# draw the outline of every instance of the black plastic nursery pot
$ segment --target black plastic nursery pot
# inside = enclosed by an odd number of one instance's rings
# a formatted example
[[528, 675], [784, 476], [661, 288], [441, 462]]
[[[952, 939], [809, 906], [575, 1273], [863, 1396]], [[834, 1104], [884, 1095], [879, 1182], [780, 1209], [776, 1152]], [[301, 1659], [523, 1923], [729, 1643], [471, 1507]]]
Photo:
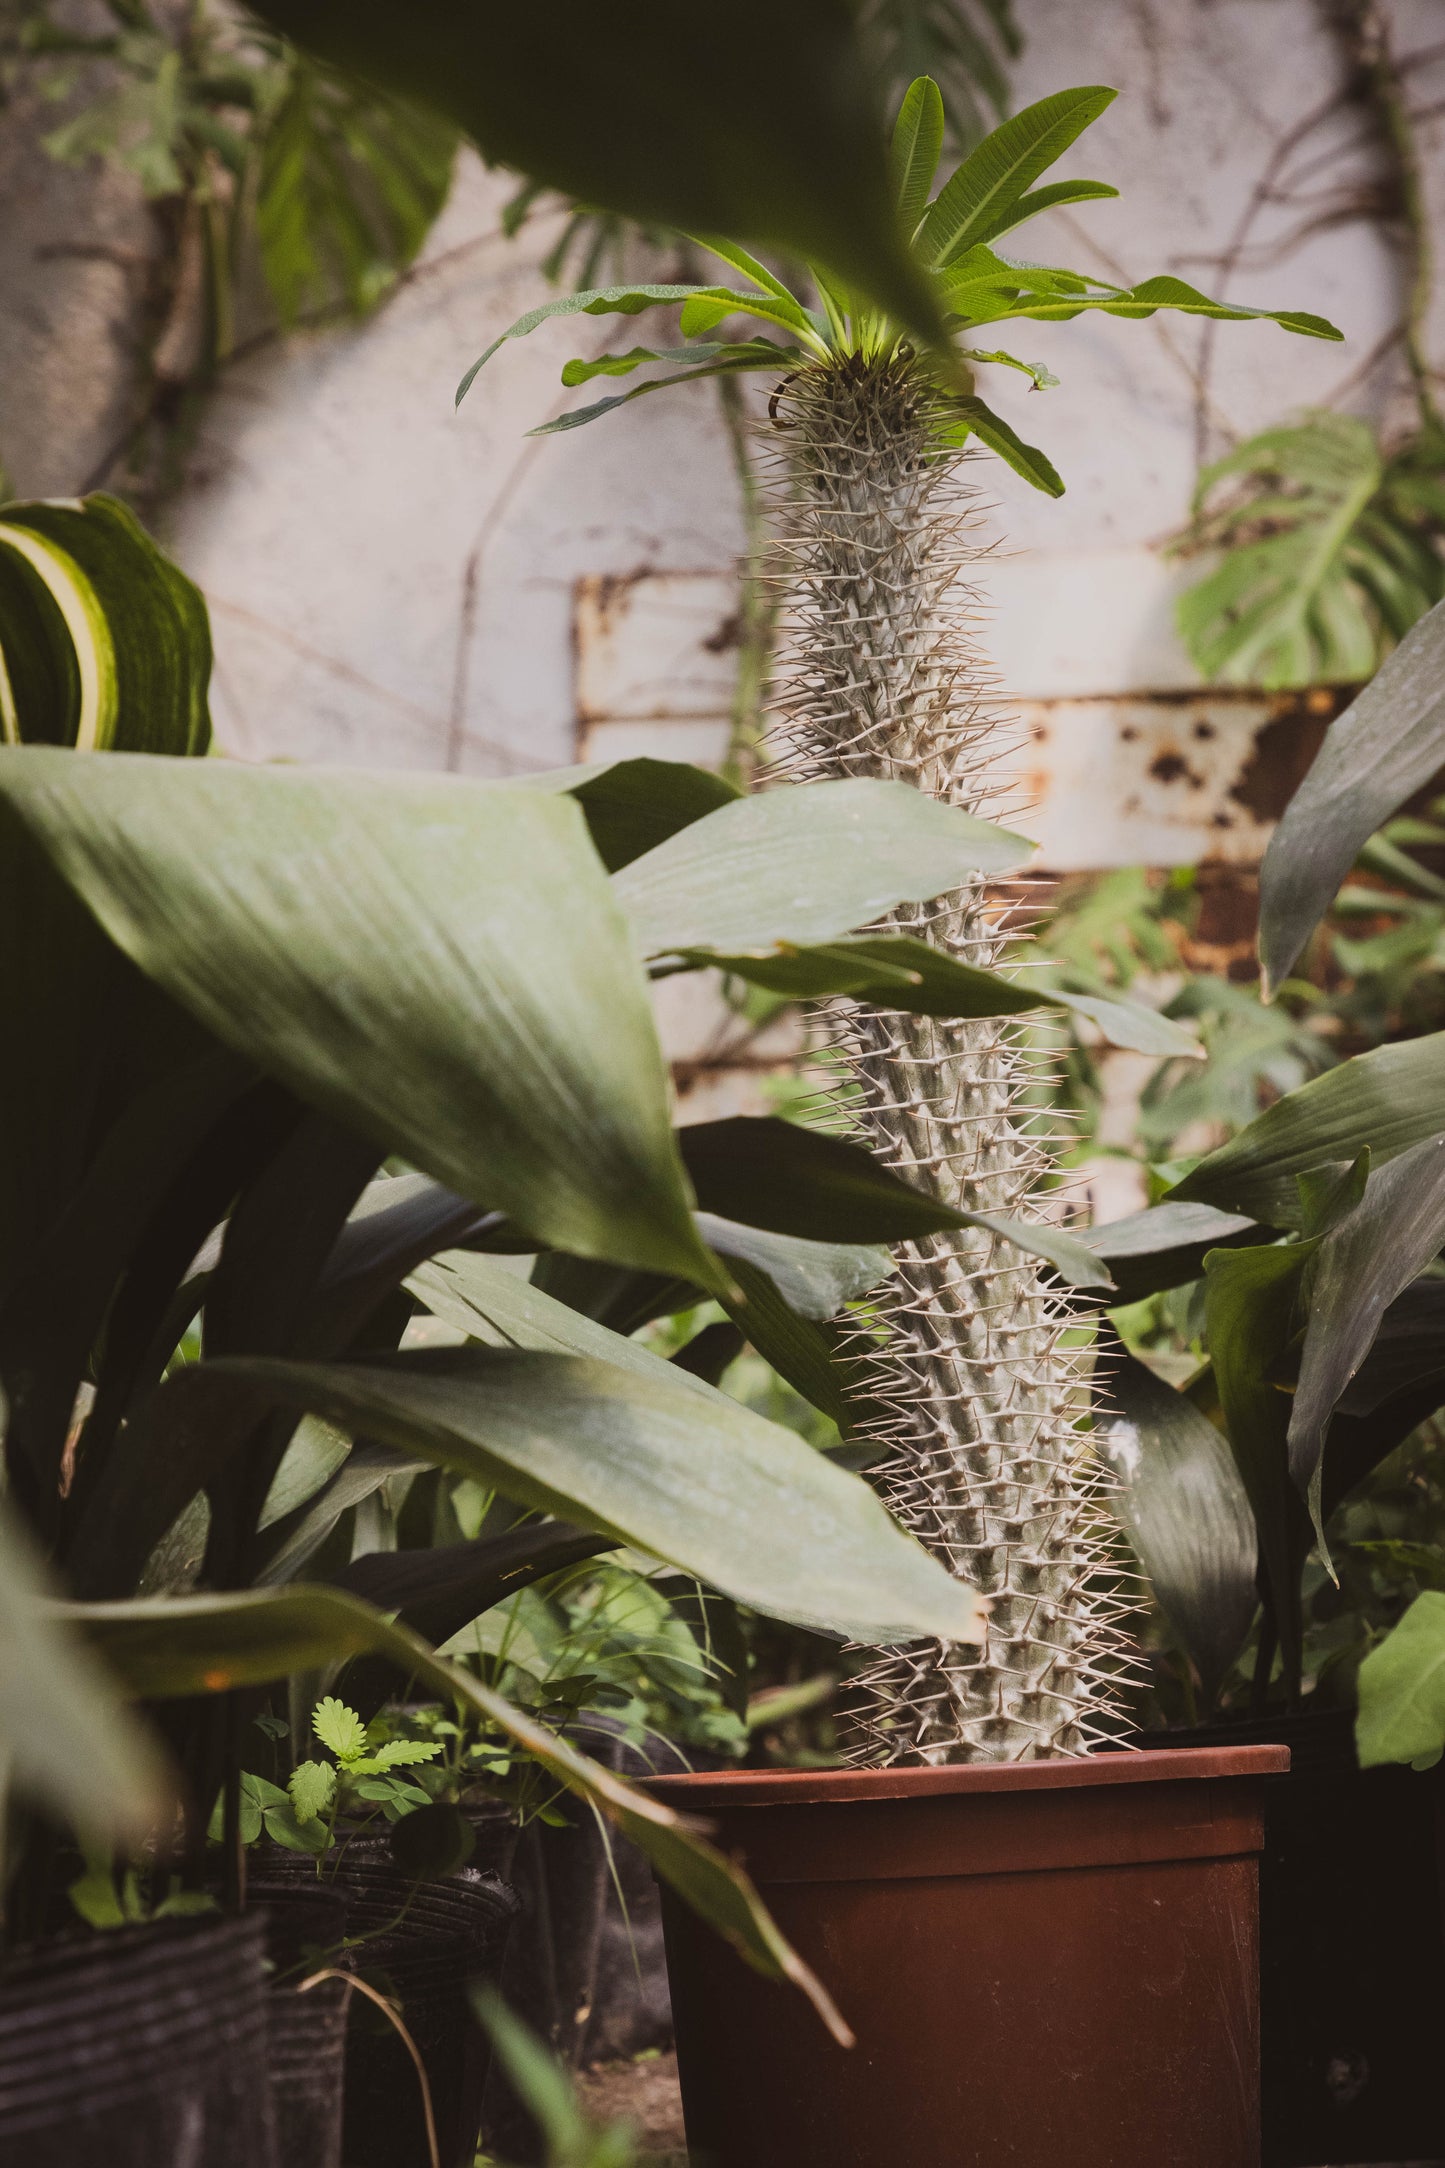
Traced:
[[830, 1990], [858, 2039], [852, 2050], [834, 2044], [797, 1990], [760, 1977], [665, 1889], [663, 1907], [688, 2146], [710, 2168], [1095, 2168], [1256, 2168], [1259, 2157], [1257, 1873], [1266, 1779], [1288, 1766], [1283, 1749], [1248, 1746], [1188, 1753], [1107, 1753], [1070, 1761], [846, 1771], [741, 1771], [661, 1780], [649, 1787], [670, 1804], [715, 1822], [718, 1842], [746, 1865], [783, 1932]]
[[264, 1917], [269, 1974], [267, 2056], [272, 2093], [277, 2168], [341, 2168], [346, 2044], [351, 1997], [350, 1981], [314, 1976], [346, 1967], [347, 1901], [342, 1891], [279, 1882], [252, 1884], [247, 1897]]
[[9, 1958], [0, 1971], [0, 2165], [10, 2168], [225, 2168], [276, 2168], [267, 2057], [267, 1976], [263, 1960], [263, 1921], [204, 1917], [67, 1937]]
[[[517, 1903], [500, 1879], [470, 1867], [444, 1880], [413, 1882], [391, 1861], [385, 1837], [353, 1840], [318, 1879], [315, 1860], [296, 1854], [267, 1854], [263, 1879], [339, 1889], [347, 1899], [348, 1971], [393, 2001], [421, 2057], [429, 2085], [442, 2168], [471, 2168], [481, 2128], [482, 2097], [490, 2061], [490, 2043], [472, 2013], [469, 1990], [481, 1981], [497, 1985]], [[343, 2145], [346, 2168], [429, 2168], [430, 2159], [416, 2069], [400, 2033], [369, 1999], [357, 1993], [352, 2000], [347, 2037]]]
[[1352, 1713], [1329, 1709], [1140, 1738], [1148, 1746], [1276, 1742], [1290, 1748], [1290, 1774], [1266, 1789], [1264, 1850], [1260, 1870], [1262, 2116], [1264, 2168], [1329, 2168], [1329, 2164], [1423, 2161], [1445, 2157], [1445, 2088], [1440, 2073], [1445, 2030], [1445, 1934], [1442, 1930], [1442, 1840], [1445, 1836], [1445, 1771], [1418, 1772], [1398, 1765], [1361, 1771], [1354, 1752]]

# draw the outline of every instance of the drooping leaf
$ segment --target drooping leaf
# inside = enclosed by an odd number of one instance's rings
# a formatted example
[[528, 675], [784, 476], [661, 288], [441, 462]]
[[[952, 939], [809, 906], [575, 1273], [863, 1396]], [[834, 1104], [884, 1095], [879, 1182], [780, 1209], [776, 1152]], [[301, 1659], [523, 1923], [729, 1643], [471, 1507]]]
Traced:
[[[523, 1504], [655, 1553], [751, 1606], [869, 1644], [931, 1635], [964, 1641], [977, 1630], [976, 1598], [891, 1522], [871, 1492], [797, 1437], [655, 1357], [653, 1372], [638, 1362], [471, 1346], [413, 1351], [370, 1363], [310, 1364], [238, 1358], [200, 1365], [167, 1385], [168, 1395], [216, 1394], [233, 1381], [281, 1406], [317, 1411], [342, 1427], [493, 1487]], [[800, 1514], [812, 1533], [802, 1550], [793, 1538]], [[576, 1326], [604, 1329], [564, 1312]]]
[[1115, 1477], [1117, 1505], [1156, 1596], [1196, 1670], [1208, 1706], [1243, 1646], [1257, 1606], [1256, 1575], [1258, 1540], [1246, 1490], [1224, 1437], [1187, 1396], [1171, 1388], [1118, 1343], [1100, 1355], [1096, 1371], [1095, 1446]]
[[1013, 427], [976, 396], [960, 397], [950, 403], [949, 414], [958, 418], [948, 431], [948, 441], [962, 443], [970, 435], [975, 436], [1033, 487], [1052, 497], [1062, 496], [1066, 486], [1043, 451], [1022, 441]]
[[614, 893], [629, 918], [639, 950], [644, 956], [707, 947], [729, 952], [829, 941], [907, 900], [925, 900], [956, 886], [975, 872], [1004, 872], [1025, 862], [1036, 846], [897, 783], [859, 779], [797, 785], [744, 797], [692, 823], [612, 876]]
[[1073, 1285], [1112, 1285], [1107, 1269], [1076, 1239], [1055, 1228], [957, 1209], [912, 1187], [865, 1150], [843, 1139], [771, 1117], [736, 1117], [688, 1126], [678, 1132], [680, 1148], [702, 1210], [783, 1234], [823, 1242], [863, 1243], [905, 1240], [968, 1225], [986, 1226], [1023, 1248], [1048, 1259]]
[[331, 1114], [475, 1201], [509, 1211], [542, 1238], [585, 1253], [710, 1278], [715, 1271], [694, 1235], [667, 1115], [666, 1081], [645, 988], [579, 810], [566, 799], [459, 780], [92, 757], [23, 748], [0, 764], [0, 798], [16, 810], [122, 949], [218, 1034]]
[[1332, 723], [1314, 763], [1271, 838], [1261, 870], [1260, 955], [1266, 986], [1277, 986], [1287, 976], [1366, 841], [1390, 814], [1445, 766], [1445, 603], [1438, 603], [1406, 637], [1355, 701]]
[[803, 1316], [824, 1321], [836, 1316], [845, 1303], [870, 1290], [892, 1270], [892, 1259], [887, 1249], [875, 1244], [820, 1242], [752, 1227], [700, 1211], [695, 1220], [703, 1240], [733, 1263], [744, 1262], [767, 1274], [789, 1306]]
[[1357, 1755], [1362, 1769], [1397, 1761], [1430, 1766], [1445, 1747], [1445, 1592], [1427, 1591], [1417, 1596], [1393, 1631], [1365, 1657], [1358, 1675]]
[[926, 289], [897, 231], [887, 174], [884, 130], [850, 10], [838, 0], [794, 0], [783, 16], [760, 0], [738, 0], [725, 17], [644, 0], [616, 21], [575, 0], [540, 0], [526, 9], [415, 0], [403, 10], [380, 0], [262, 0], [261, 16], [305, 48], [389, 90], [419, 98], [439, 109], [472, 136], [487, 157], [584, 201], [650, 224], [756, 240], [828, 265], [929, 342], [938, 334]]
[[426, 1549], [367, 1553], [331, 1576], [334, 1583], [390, 1614], [437, 1646], [450, 1640], [476, 1618], [541, 1579], [611, 1548], [608, 1540], [561, 1522], [529, 1522], [500, 1535]]
[[1302, 1495], [1307, 1496], [1319, 1543], [1324, 1550], [1321, 1467], [1331, 1415], [1370, 1348], [1389, 1304], [1445, 1244], [1445, 1134], [1410, 1148], [1370, 1174], [1360, 1201], [1323, 1235], [1311, 1276], [1306, 1330], [1288, 1435], [1291, 1474]]
[[919, 249], [926, 261], [945, 266], [955, 262], [972, 246], [983, 241], [1040, 176], [1109, 105], [1117, 93], [1104, 86], [1089, 86], [1058, 92], [1035, 103], [1000, 126], [964, 161], [933, 202], [919, 234]]
[[1267, 1582], [1287, 1675], [1297, 1687], [1301, 1650], [1300, 1576], [1311, 1538], [1308, 1513], [1290, 1478], [1287, 1441], [1291, 1399], [1281, 1388], [1280, 1369], [1293, 1336], [1301, 1276], [1316, 1247], [1318, 1238], [1282, 1247], [1213, 1251], [1206, 1258], [1206, 1321], [1214, 1378], [1234, 1459], [1246, 1491], [1258, 1536], [1259, 1558]]
[[1378, 1167], [1445, 1126], [1445, 1032], [1388, 1044], [1351, 1058], [1284, 1096], [1230, 1140], [1202, 1160], [1170, 1193], [1170, 1200], [1196, 1200], [1244, 1213], [1279, 1228], [1300, 1225], [1302, 1210], [1295, 1177], [1323, 1168], [1348, 1165], [1368, 1146]]
[[1046, 985], [1035, 978], [1017, 980], [959, 961], [933, 945], [908, 935], [858, 938], [811, 946], [790, 945], [760, 954], [723, 953], [700, 947], [682, 952], [680, 960], [696, 968], [713, 967], [772, 991], [799, 999], [816, 999], [839, 995], [908, 1013], [953, 1017], [1014, 1015], [1059, 1006], [1087, 1018], [1110, 1043], [1162, 1056], [1199, 1057], [1203, 1050], [1188, 1027], [1138, 1003]]
[[743, 1872], [690, 1831], [672, 1811], [580, 1754], [546, 1726], [518, 1710], [469, 1672], [436, 1656], [424, 1641], [336, 1589], [300, 1588], [294, 1590], [52, 1607], [100, 1649], [108, 1662], [139, 1698], [166, 1698], [264, 1684], [356, 1655], [383, 1654], [442, 1700], [458, 1702], [524, 1750], [562, 1784], [603, 1813], [651, 1858], [659, 1873], [757, 1969], [800, 1986], [844, 2045], [852, 2039], [825, 1991], [780, 1934]]
[[127, 507], [101, 493], [78, 501], [10, 503], [0, 513], [0, 744], [28, 743], [186, 755], [204, 753], [211, 742], [207, 696], [212, 656], [207, 611], [199, 591], [151, 541]]

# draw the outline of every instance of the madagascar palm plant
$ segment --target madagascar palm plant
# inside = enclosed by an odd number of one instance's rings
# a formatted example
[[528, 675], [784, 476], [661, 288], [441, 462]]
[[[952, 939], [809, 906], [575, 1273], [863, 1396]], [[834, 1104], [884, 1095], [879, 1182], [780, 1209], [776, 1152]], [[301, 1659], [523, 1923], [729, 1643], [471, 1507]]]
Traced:
[[[1115, 95], [1101, 86], [1064, 91], [1039, 102], [986, 137], [934, 195], [945, 120], [937, 87], [924, 77], [907, 91], [893, 137], [892, 167], [899, 222], [947, 331], [931, 348], [816, 266], [810, 299], [727, 239], [693, 237], [736, 275], [736, 284], [611, 287], [554, 301], [522, 318], [505, 338], [569, 312], [633, 314], [679, 304], [680, 339], [566, 364], [564, 383], [663, 371], [543, 426], [569, 429], [672, 383], [755, 370], [773, 375], [777, 568], [789, 590], [792, 634], [777, 677], [778, 738], [792, 776], [902, 779], [971, 813], [998, 808], [1009, 733], [998, 721], [968, 621], [974, 542], [962, 456], [981, 445], [1051, 496], [1064, 488], [1051, 462], [978, 395], [978, 370], [1011, 368], [1041, 389], [1056, 382], [1047, 368], [981, 341], [1003, 320], [1056, 321], [1093, 313], [1145, 319], [1161, 309], [1231, 319], [1263, 316], [1306, 336], [1338, 337], [1320, 317], [1224, 306], [1170, 275], [1128, 287], [1001, 253], [1001, 238], [1048, 207], [1115, 195], [1113, 187], [1083, 178], [1035, 185]], [[974, 1216], [968, 1226], [904, 1246], [889, 1297], [887, 1379], [875, 1395], [874, 1433], [887, 1450], [873, 1476], [896, 1514], [939, 1556], [992, 1599], [982, 1646], [902, 1645], [878, 1654], [863, 1675], [857, 1756], [910, 1763], [1077, 1754], [1108, 1732], [1124, 1646], [1098, 1471], [1079, 1426], [1080, 1392], [1067, 1342], [1077, 1316], [1047, 1269], [999, 1231], [999, 1216], [1046, 1218], [1056, 1161], [1028, 1112], [1035, 1083], [1027, 1044], [996, 1002], [966, 1014], [847, 1008], [838, 1020], [863, 1132], [886, 1157]], [[938, 903], [894, 911], [886, 935], [990, 976], [1009, 948], [1001, 915], [980, 879]], [[814, 976], [800, 991], [850, 993], [858, 984]], [[463, 379], [463, 394], [500, 339]]]

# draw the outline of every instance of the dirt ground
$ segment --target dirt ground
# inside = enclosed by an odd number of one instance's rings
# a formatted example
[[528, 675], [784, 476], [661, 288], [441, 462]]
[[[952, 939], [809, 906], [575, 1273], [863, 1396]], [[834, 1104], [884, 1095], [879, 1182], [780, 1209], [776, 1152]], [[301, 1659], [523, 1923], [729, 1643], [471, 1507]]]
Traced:
[[579, 2075], [578, 2089], [587, 2112], [598, 2120], [629, 2119], [639, 2130], [641, 2149], [649, 2168], [687, 2168], [681, 2103], [678, 2089], [675, 2055], [653, 2053], [635, 2061], [605, 2064]]

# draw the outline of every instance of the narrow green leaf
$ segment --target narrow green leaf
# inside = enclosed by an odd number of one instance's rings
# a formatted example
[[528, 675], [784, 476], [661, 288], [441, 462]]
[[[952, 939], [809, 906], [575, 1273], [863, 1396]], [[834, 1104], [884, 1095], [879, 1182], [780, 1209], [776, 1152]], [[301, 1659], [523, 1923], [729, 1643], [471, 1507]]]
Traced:
[[570, 410], [530, 430], [528, 436], [542, 437], [565, 432], [586, 425], [625, 404], [682, 383], [767, 368], [776, 369], [779, 365], [804, 359], [801, 352], [771, 347], [767, 341], [757, 340], [744, 347], [727, 350], [724, 358], [687, 370], [651, 379], [625, 392], [584, 407]]
[[1064, 495], [1064, 485], [1055, 468], [1042, 451], [1025, 443], [1005, 420], [991, 410], [980, 398], [969, 396], [950, 400], [948, 412], [958, 420], [947, 432], [949, 441], [962, 442], [971, 434], [975, 436], [1032, 486], [1053, 498]]
[[918, 235], [918, 249], [926, 262], [949, 265], [998, 226], [996, 222], [1012, 208], [1039, 177], [1110, 104], [1118, 93], [1101, 85], [1061, 91], [1033, 104], [991, 133], [964, 161], [934, 201]]
[[50, 749], [18, 749], [0, 763], [0, 790], [121, 948], [211, 1029], [324, 1109], [475, 1202], [509, 1212], [540, 1240], [708, 1281], [717, 1272], [695, 1237], [670, 1126], [666, 1079], [644, 983], [579, 809], [564, 798], [451, 778], [320, 773], [228, 763], [73, 757]]
[[743, 798], [695, 822], [615, 875], [612, 888], [630, 919], [641, 954], [674, 953], [705, 945], [729, 952], [828, 941], [906, 900], [924, 900], [957, 886], [976, 871], [1003, 872], [1024, 863], [1035, 847], [1023, 839], [922, 795], [903, 783], [850, 779], [791, 786]]
[[459, 406], [483, 367], [508, 341], [523, 338], [550, 319], [585, 313], [591, 315], [615, 314], [633, 316], [660, 305], [681, 303], [697, 292], [706, 290], [693, 283], [625, 283], [558, 296], [527, 312], [491, 343], [465, 373], [455, 393], [454, 404]]
[[1054, 183], [1027, 193], [999, 212], [993, 221], [985, 220], [975, 242], [985, 244], [1050, 208], [1078, 202], [1118, 198], [1120, 191], [1111, 185], [1087, 179], [1080, 179]]
[[1015, 1015], [1057, 1005], [1087, 1018], [1111, 1044], [1164, 1056], [1202, 1058], [1203, 1049], [1189, 1027], [1142, 1005], [1118, 998], [1081, 994], [1028, 979], [1016, 980], [960, 962], [932, 944], [907, 936], [866, 937], [803, 947], [790, 945], [760, 954], [721, 953], [701, 947], [680, 952], [680, 960], [695, 968], [713, 967], [797, 1000], [842, 996], [907, 1013], [955, 1017]]
[[1318, 755], [1271, 838], [1261, 870], [1260, 957], [1266, 984], [1275, 987], [1287, 976], [1363, 845], [1385, 819], [1445, 766], [1445, 603], [1439, 603], [1405, 638], [1356, 700], [1330, 726]]
[[1108, 1267], [1077, 1234], [1068, 1233], [1046, 1222], [1027, 1222], [996, 1214], [959, 1212], [958, 1224], [985, 1227], [1027, 1253], [1049, 1262], [1066, 1284], [1078, 1288], [1112, 1288], [1114, 1283]]
[[744, 1262], [767, 1274], [789, 1306], [803, 1316], [823, 1321], [835, 1317], [845, 1303], [868, 1291], [892, 1271], [893, 1261], [888, 1250], [878, 1245], [822, 1242], [772, 1232], [723, 1219], [705, 1211], [695, 1216], [701, 1238], [733, 1264]]
[[184, 1696], [263, 1684], [362, 1654], [383, 1654], [443, 1702], [456, 1701], [511, 1740], [562, 1784], [604, 1814], [651, 1858], [659, 1873], [757, 1969], [802, 1988], [843, 2045], [852, 2039], [826, 1992], [781, 1935], [743, 1872], [692, 1832], [671, 1810], [583, 1756], [547, 1727], [518, 1710], [465, 1669], [442, 1660], [420, 1639], [339, 1590], [301, 1588], [280, 1592], [225, 1594], [99, 1605], [55, 1606], [59, 1615], [86, 1634], [139, 1699]]
[[890, 150], [890, 167], [902, 229], [912, 236], [923, 218], [942, 150], [945, 124], [943, 101], [937, 84], [925, 75], [913, 80], [904, 97], [894, 129]]

